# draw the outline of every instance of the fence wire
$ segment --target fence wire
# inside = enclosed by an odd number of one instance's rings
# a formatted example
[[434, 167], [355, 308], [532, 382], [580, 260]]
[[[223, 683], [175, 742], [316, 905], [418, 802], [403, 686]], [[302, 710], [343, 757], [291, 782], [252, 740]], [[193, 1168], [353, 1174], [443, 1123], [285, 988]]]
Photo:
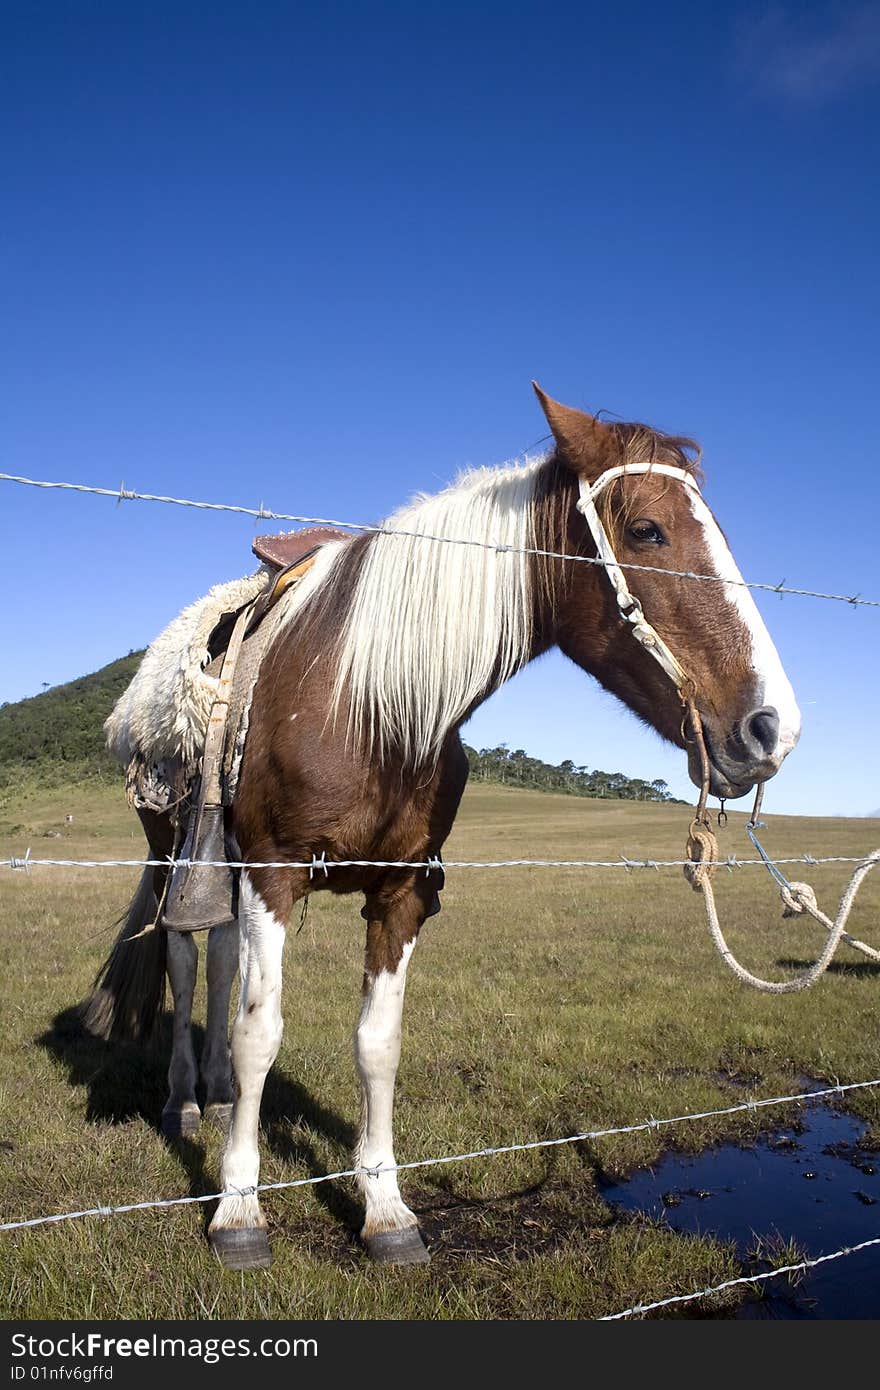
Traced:
[[[621, 855], [618, 859], [605, 861], [516, 859], [500, 861], [461, 861], [435, 858], [409, 861], [384, 861], [366, 859], [332, 860], [321, 855], [306, 861], [210, 861], [185, 858], [151, 859], [118, 859], [92, 860], [33, 858], [29, 849], [24, 856], [0, 859], [0, 867], [26, 872], [35, 867], [54, 868], [211, 868], [244, 870], [267, 869], [308, 870], [311, 878], [319, 874], [327, 877], [332, 869], [359, 868], [379, 868], [421, 870], [428, 874], [433, 871], [452, 869], [558, 868], [573, 869], [660, 870], [666, 868], [692, 867], [693, 860], [669, 860], [635, 859]], [[867, 864], [871, 856], [817, 856], [807, 855], [775, 859], [744, 859], [731, 855], [717, 861], [717, 868], [735, 869], [800, 864], [815, 866], [827, 864]]]
[[802, 1272], [880, 1244], [879, 1236], [842, 1249], [796, 1263], [779, 1267], [773, 1270], [749, 1276], [741, 1276], [704, 1289], [686, 1294], [669, 1297], [646, 1304], [638, 1304], [616, 1313], [602, 1316], [597, 1320], [616, 1320], [643, 1315], [649, 1312], [672, 1305], [685, 1303], [710, 1296], [737, 1286], [754, 1285], [787, 1274]]
[[[361, 533], [402, 536], [423, 540], [476, 547], [499, 553], [516, 553], [605, 567], [609, 563], [597, 556], [587, 556], [528, 547], [518, 547], [474, 539], [448, 537], [383, 526], [349, 522], [343, 520], [286, 513], [264, 508], [262, 504], [257, 508], [225, 503], [215, 503], [140, 492], [126, 489], [123, 482], [117, 490], [67, 482], [46, 481], [0, 472], [0, 480], [43, 489], [67, 491], [113, 498], [117, 501], [142, 501], [250, 516], [257, 520], [284, 521], [343, 529]], [[630, 562], [615, 562], [623, 570], [643, 571], [709, 583], [732, 585], [784, 595], [794, 595], [842, 602], [852, 606], [880, 607], [880, 600], [865, 599], [858, 594], [845, 595], [764, 582], [749, 581]]]
[[113, 1206], [103, 1205], [85, 1209], [19, 1220], [0, 1224], [0, 1231], [9, 1231], [97, 1216], [107, 1217], [130, 1212], [213, 1202], [228, 1196], [243, 1196], [317, 1185], [332, 1181], [361, 1176], [376, 1177], [380, 1175], [481, 1159], [505, 1154], [532, 1151], [592, 1141], [613, 1136], [660, 1130], [677, 1124], [760, 1110], [778, 1105], [802, 1103], [880, 1086], [880, 1078], [856, 1083], [842, 1083], [815, 1091], [763, 1099], [751, 1099], [730, 1107], [663, 1118], [651, 1118], [631, 1125], [585, 1131], [562, 1137], [529, 1141], [478, 1149], [456, 1154], [373, 1167], [350, 1168], [307, 1178], [292, 1179], [201, 1195], [147, 1201]]

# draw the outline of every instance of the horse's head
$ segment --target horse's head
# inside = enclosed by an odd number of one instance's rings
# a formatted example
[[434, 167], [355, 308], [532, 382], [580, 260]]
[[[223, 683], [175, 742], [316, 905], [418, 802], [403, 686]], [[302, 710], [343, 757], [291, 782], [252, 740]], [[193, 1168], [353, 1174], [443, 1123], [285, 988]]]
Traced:
[[[688, 749], [690, 778], [699, 786], [701, 765], [696, 744], [685, 737], [680, 683], [691, 692], [701, 718], [711, 770], [710, 789], [715, 795], [735, 799], [775, 774], [799, 738], [801, 721], [794, 695], [775, 648], [717, 522], [699, 492], [695, 473], [697, 448], [688, 440], [669, 437], [639, 425], [604, 423], [552, 400], [535, 386], [555, 439], [561, 489], [570, 502], [566, 519], [566, 548], [586, 556], [596, 556], [603, 529], [610, 546], [605, 565], [566, 563], [563, 588], [557, 597], [557, 639], [561, 649], [670, 741]], [[665, 574], [664, 569], [718, 577], [718, 583]], [[656, 630], [662, 662], [651, 653], [651, 628]], [[594, 507], [599, 521], [595, 540], [588, 516]], [[644, 566], [614, 572], [614, 558], [622, 566]], [[639, 627], [639, 606], [649, 627]]]

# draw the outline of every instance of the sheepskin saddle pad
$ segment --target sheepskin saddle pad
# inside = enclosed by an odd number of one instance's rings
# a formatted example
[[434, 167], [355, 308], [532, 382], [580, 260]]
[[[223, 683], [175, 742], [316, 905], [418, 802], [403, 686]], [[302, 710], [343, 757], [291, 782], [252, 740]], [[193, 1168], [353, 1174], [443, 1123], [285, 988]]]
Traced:
[[[278, 537], [256, 537], [253, 547], [262, 565], [250, 575], [217, 585], [176, 617], [149, 646], [134, 677], [104, 724], [108, 750], [127, 770], [127, 789], [132, 805], [166, 812], [185, 800], [200, 771], [208, 721], [217, 692], [220, 663], [235, 617], [246, 605], [255, 605], [249, 630], [260, 624], [260, 657], [275, 634], [307, 595], [310, 563], [318, 549], [335, 548], [349, 539], [344, 533], [317, 528]], [[260, 663], [252, 659], [246, 663], [250, 689], [255, 682]], [[242, 746], [242, 729], [237, 725], [226, 736]], [[245, 717], [249, 699], [239, 701]]]

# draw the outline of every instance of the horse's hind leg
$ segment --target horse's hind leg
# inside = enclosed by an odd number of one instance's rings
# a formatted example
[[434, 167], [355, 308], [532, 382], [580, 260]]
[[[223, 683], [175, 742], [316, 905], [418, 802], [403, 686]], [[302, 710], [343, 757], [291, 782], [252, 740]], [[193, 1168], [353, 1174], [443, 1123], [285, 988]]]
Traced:
[[[362, 1118], [354, 1166], [364, 1170], [386, 1168], [395, 1164], [392, 1131], [393, 1095], [401, 1048], [401, 1025], [407, 966], [423, 921], [435, 909], [436, 893], [432, 881], [424, 880], [412, 882], [388, 904], [377, 893], [367, 900], [368, 927], [362, 1008], [355, 1036], [355, 1052], [362, 1090]], [[400, 1196], [396, 1172], [359, 1172], [357, 1180], [366, 1208], [361, 1237], [370, 1256], [378, 1262], [396, 1264], [427, 1263], [429, 1256], [418, 1229], [417, 1219]]]
[[191, 1135], [198, 1130], [201, 1118], [195, 1092], [197, 1072], [191, 1029], [192, 1007], [198, 964], [198, 948], [192, 934], [169, 931], [167, 935], [167, 971], [172, 990], [174, 1009], [172, 1054], [168, 1073], [169, 1097], [163, 1110], [161, 1123], [163, 1132], [170, 1137]]
[[233, 1096], [231, 1060], [229, 1044], [229, 1008], [231, 991], [238, 965], [239, 941], [239, 923], [235, 921], [210, 929], [206, 955], [207, 1007], [206, 1031], [201, 1063], [201, 1074], [205, 1089], [205, 1118], [227, 1131], [231, 1120]]

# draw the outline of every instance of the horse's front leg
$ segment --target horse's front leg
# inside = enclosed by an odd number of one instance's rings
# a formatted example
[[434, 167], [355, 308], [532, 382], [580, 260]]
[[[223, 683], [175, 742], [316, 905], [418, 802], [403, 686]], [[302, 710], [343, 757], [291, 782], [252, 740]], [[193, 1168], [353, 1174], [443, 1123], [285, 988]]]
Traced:
[[363, 1000], [355, 1037], [355, 1055], [361, 1082], [362, 1116], [354, 1166], [362, 1170], [356, 1178], [366, 1206], [361, 1236], [369, 1255], [378, 1262], [396, 1264], [425, 1263], [430, 1257], [418, 1230], [417, 1219], [401, 1198], [396, 1172], [369, 1172], [395, 1164], [392, 1132], [393, 1096], [401, 1049], [401, 1022], [408, 962], [422, 924], [436, 902], [435, 888], [428, 880], [413, 881], [386, 906], [379, 895], [368, 897], [366, 911], [368, 922]]
[[236, 1091], [231, 1124], [221, 1166], [222, 1188], [228, 1195], [221, 1200], [208, 1231], [211, 1244], [225, 1265], [236, 1270], [267, 1267], [271, 1259], [265, 1221], [255, 1189], [259, 1181], [258, 1129], [260, 1104], [265, 1078], [280, 1048], [283, 1026], [281, 1009], [282, 955], [287, 917], [294, 897], [287, 875], [265, 883], [245, 871], [241, 878], [239, 920], [241, 931], [241, 981], [239, 1005], [232, 1035], [232, 1058]]
[[195, 1093], [197, 1070], [192, 1037], [192, 1007], [198, 964], [198, 948], [192, 934], [169, 931], [167, 935], [167, 970], [174, 1004], [172, 1052], [168, 1075], [169, 1097], [162, 1112], [161, 1129], [167, 1137], [190, 1136], [198, 1131], [201, 1116]]
[[237, 920], [214, 928], [209, 931], [206, 958], [207, 1010], [205, 1039], [201, 1061], [201, 1075], [205, 1090], [204, 1117], [224, 1130], [228, 1130], [232, 1113], [233, 1091], [231, 1060], [229, 1042], [229, 1008], [231, 991], [238, 965], [239, 945], [239, 926]]

